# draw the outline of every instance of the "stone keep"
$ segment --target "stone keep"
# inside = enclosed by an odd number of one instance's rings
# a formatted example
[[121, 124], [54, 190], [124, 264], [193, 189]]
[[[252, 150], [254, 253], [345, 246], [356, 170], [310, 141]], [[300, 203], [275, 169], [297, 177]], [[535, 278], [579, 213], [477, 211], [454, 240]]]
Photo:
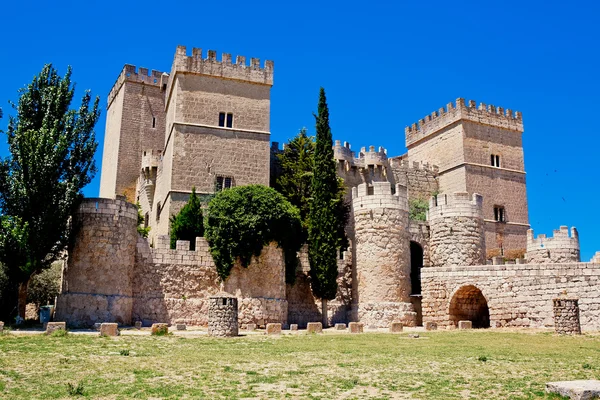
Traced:
[[61, 293], [58, 297], [55, 315], [56, 320], [64, 321], [71, 326], [83, 326], [92, 327], [97, 322], [116, 322], [120, 324], [131, 325], [131, 320], [133, 300], [132, 296], [133, 292], [132, 284], [138, 235], [137, 230], [137, 210], [136, 206], [121, 199], [96, 199], [90, 198], [83, 201], [76, 213], [74, 223], [79, 224], [80, 228], [76, 237], [74, 246], [69, 255], [68, 261], [63, 271]]
[[225, 337], [233, 337], [238, 335], [238, 302], [236, 297], [226, 292], [220, 292], [215, 295], [211, 296], [209, 300], [208, 333], [210, 336]]
[[430, 260], [433, 267], [461, 266], [474, 265], [485, 265], [486, 245], [484, 231], [484, 223], [482, 211], [483, 199], [481, 195], [475, 194], [471, 197], [467, 192], [460, 192], [449, 195], [442, 194], [431, 198], [428, 214], [428, 218], [430, 226]]
[[571, 227], [571, 235], [569, 238], [569, 230], [567, 226], [561, 226], [559, 230], [553, 230], [553, 237], [547, 238], [545, 234], [541, 234], [534, 238], [534, 232], [531, 228], [527, 233], [527, 249], [526, 258], [528, 263], [546, 264], [547, 263], [563, 263], [580, 262], [580, 248], [578, 232], [575, 227]]
[[354, 317], [369, 326], [389, 327], [392, 322], [402, 322], [407, 326], [414, 326], [416, 322], [416, 314], [410, 301], [411, 288], [410, 281], [410, 256], [409, 252], [407, 188], [398, 184], [393, 189], [389, 182], [373, 182], [372, 185], [362, 184], [353, 189], [353, 199], [352, 203], [355, 227], [356, 269], [357, 280], [356, 292], [358, 296], [353, 307]]

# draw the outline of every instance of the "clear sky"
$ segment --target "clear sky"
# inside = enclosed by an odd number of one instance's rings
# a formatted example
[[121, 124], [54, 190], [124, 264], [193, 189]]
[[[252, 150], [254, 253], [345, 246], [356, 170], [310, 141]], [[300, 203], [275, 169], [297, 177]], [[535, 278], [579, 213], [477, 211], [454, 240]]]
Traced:
[[[1, 9], [0, 46], [0, 105], [8, 115], [13, 112], [6, 101], [17, 99], [17, 89], [29, 82], [45, 63], [54, 63], [62, 75], [71, 64], [78, 89], [90, 89], [102, 99], [103, 115], [95, 130], [100, 144], [96, 159], [100, 169], [107, 95], [125, 63], [169, 72], [176, 45], [214, 50], [275, 61], [275, 83], [272, 90], [271, 121], [272, 141], [284, 142], [305, 126], [314, 133], [313, 112], [316, 108], [320, 85], [327, 90], [334, 139], [351, 142], [353, 149], [371, 145], [387, 147], [389, 156], [404, 154], [404, 128], [459, 97], [522, 111], [525, 129], [524, 140], [530, 222], [536, 233], [550, 233], [561, 225], [577, 226], [580, 234], [583, 261], [588, 261], [596, 250], [600, 250], [600, 215], [595, 202], [600, 199], [600, 185], [597, 177], [600, 137], [600, 78], [600, 1], [367, 1], [215, 1], [108, 1], [23, 0], [4, 2]], [[98, 196], [100, 173], [85, 190], [86, 196]], [[5, 136], [0, 139], [0, 156], [6, 156]], [[0, 129], [6, 128], [6, 114]]]

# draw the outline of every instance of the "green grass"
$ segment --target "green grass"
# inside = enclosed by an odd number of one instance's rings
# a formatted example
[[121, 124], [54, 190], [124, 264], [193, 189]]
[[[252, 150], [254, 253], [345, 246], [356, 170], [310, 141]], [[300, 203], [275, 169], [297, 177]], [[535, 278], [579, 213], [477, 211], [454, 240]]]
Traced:
[[182, 399], [236, 399], [240, 398], [281, 399], [404, 399], [559, 399], [544, 392], [546, 381], [600, 378], [600, 336], [561, 337], [542, 333], [518, 333], [486, 330], [462, 332], [457, 331], [422, 333], [420, 339], [409, 339], [406, 334], [318, 335], [286, 335], [281, 337], [251, 336], [229, 339], [135, 336], [122, 336], [110, 339], [72, 334], [65, 337], [2, 335], [0, 339], [0, 399], [102, 398], [108, 399], [153, 398]]

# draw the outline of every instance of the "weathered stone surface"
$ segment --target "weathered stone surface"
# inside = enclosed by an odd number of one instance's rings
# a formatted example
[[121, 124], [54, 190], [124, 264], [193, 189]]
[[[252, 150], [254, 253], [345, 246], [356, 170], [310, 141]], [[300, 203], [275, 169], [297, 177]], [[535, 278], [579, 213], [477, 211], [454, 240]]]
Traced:
[[225, 337], [232, 337], [238, 335], [238, 302], [237, 298], [230, 294], [225, 292], [220, 292], [210, 297], [209, 310], [208, 333], [210, 336]]
[[472, 322], [467, 320], [463, 320], [458, 322], [458, 329], [463, 330], [467, 330], [472, 329]]
[[346, 330], [346, 324], [342, 323], [339, 323], [335, 324], [335, 330]]
[[546, 384], [546, 392], [553, 393], [563, 396], [568, 397], [572, 400], [585, 400], [600, 399], [600, 381], [596, 380], [575, 380], [573, 381], [566, 381], [550, 382]]
[[322, 333], [322, 323], [320, 322], [309, 322], [307, 325], [307, 333]]
[[298, 331], [298, 324], [290, 324], [290, 331]]
[[392, 322], [390, 326], [389, 331], [392, 333], [398, 333], [403, 331], [403, 324], [400, 322]]
[[256, 324], [252, 324], [254, 323], [250, 324], [247, 324], [246, 326], [246, 330], [249, 331], [255, 331], [257, 328]]
[[118, 324], [116, 323], [102, 323], [100, 327], [100, 336], [117, 336], [119, 335]]
[[142, 328], [142, 321], [136, 321], [135, 324], [135, 329], [139, 329], [138, 330]]
[[363, 330], [364, 324], [359, 322], [350, 322], [348, 325], [348, 326], [350, 333], [363, 333]]
[[96, 323], [94, 323], [93, 329], [96, 331], [100, 331], [101, 329], [101, 327], [102, 323], [98, 322]]
[[437, 330], [438, 326], [437, 327], [437, 323], [431, 321], [428, 321], [424, 322], [424, 327], [426, 331], [428, 331]]
[[577, 298], [563, 296], [553, 300], [554, 323], [555, 327], [555, 332], [559, 334], [565, 334], [576, 335], [581, 334], [581, 328], [580, 324], [578, 300]]
[[534, 233], [532, 229], [527, 231], [527, 249], [526, 258], [528, 263], [536, 264], [555, 263], [561, 263], [580, 262], [580, 246], [578, 233], [575, 227], [571, 227], [571, 236], [569, 236], [569, 230], [567, 226], [561, 226], [558, 230], [554, 230], [552, 237], [548, 237], [544, 234], [540, 234], [537, 238], [534, 238]]
[[4, 328], [4, 322], [0, 321], [0, 333], [2, 333]]
[[55, 331], [58, 330], [66, 330], [66, 322], [48, 322], [46, 326], [46, 334], [50, 334]]
[[186, 330], [187, 328], [188, 327], [184, 324], [176, 324], [176, 329], [179, 330]]
[[269, 335], [277, 335], [281, 334], [281, 328], [282, 328], [280, 323], [270, 323], [266, 325], [266, 334]]
[[168, 324], [166, 323], [153, 323], [151, 327], [151, 334], [154, 335], [164, 335], [168, 333]]

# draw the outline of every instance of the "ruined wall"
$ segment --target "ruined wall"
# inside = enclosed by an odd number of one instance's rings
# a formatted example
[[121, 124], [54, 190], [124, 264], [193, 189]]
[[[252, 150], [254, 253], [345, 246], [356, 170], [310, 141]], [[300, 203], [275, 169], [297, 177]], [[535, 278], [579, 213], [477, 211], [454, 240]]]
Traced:
[[[146, 325], [156, 322], [183, 323], [191, 325], [206, 325], [208, 314], [208, 298], [219, 291], [219, 282], [215, 266], [204, 238], [196, 238], [196, 251], [190, 251], [188, 241], [178, 241], [178, 249], [173, 250], [169, 248], [169, 237], [160, 236], [154, 248], [150, 248], [146, 240], [142, 239], [138, 240], [138, 254], [133, 282], [134, 286], [133, 320], [140, 320]], [[235, 295], [238, 299], [239, 314], [238, 319], [241, 326], [251, 323], [261, 326], [271, 322], [285, 323], [287, 319], [287, 301], [285, 297], [284, 269], [282, 252], [273, 245], [263, 250], [260, 256], [252, 261], [247, 269], [235, 264], [230, 276], [224, 285], [224, 290]]]
[[374, 182], [370, 188], [364, 183], [353, 189], [353, 215], [355, 227], [355, 244], [356, 288], [357, 298], [353, 299], [353, 317], [370, 326], [387, 327], [392, 322], [401, 322], [409, 326], [416, 324], [416, 314], [410, 301], [411, 288], [410, 279], [410, 259], [408, 227], [408, 206], [406, 188], [397, 184], [394, 195], [388, 182]]
[[58, 296], [55, 317], [56, 321], [63, 321], [72, 326], [92, 326], [97, 322], [117, 322], [123, 324], [131, 324], [131, 319], [134, 269], [137, 234], [137, 209], [134, 205], [122, 200], [102, 199], [85, 199], [76, 213], [74, 223], [80, 227], [76, 237], [75, 245], [70, 251], [67, 263], [63, 271], [61, 292]]
[[[306, 244], [301, 250], [299, 254], [299, 261], [295, 284], [286, 286], [286, 291], [288, 303], [288, 324], [298, 324], [300, 328], [305, 328], [308, 322], [322, 322], [321, 301], [313, 296], [310, 285], [308, 253]], [[336, 323], [345, 323], [349, 322], [352, 297], [352, 251], [350, 250], [343, 252], [343, 257], [338, 260], [338, 275], [337, 280], [338, 288], [336, 298], [327, 302], [327, 306], [328, 322], [330, 326]]]
[[471, 196], [465, 192], [451, 195], [442, 194], [431, 198], [428, 214], [428, 218], [430, 229], [430, 259], [432, 267], [475, 265], [484, 264], [486, 255], [485, 246], [485, 239], [482, 212], [483, 197], [477, 194]]
[[479, 289], [486, 300], [489, 311], [489, 319], [491, 327], [553, 327], [553, 299], [565, 291], [568, 295], [579, 298], [581, 325], [583, 330], [596, 330], [600, 329], [600, 265], [588, 263], [571, 263], [567, 264], [518, 264], [423, 268], [422, 273], [423, 301], [423, 320], [435, 322], [440, 326], [451, 325], [452, 317], [450, 311], [452, 300], [457, 293], [462, 293], [466, 287], [473, 286]]
[[575, 227], [571, 227], [571, 235], [569, 238], [569, 230], [567, 226], [561, 226], [559, 230], [553, 230], [553, 237], [547, 238], [545, 234], [541, 234], [535, 239], [533, 229], [527, 230], [527, 249], [526, 258], [528, 263], [536, 264], [553, 263], [559, 263], [580, 262], [580, 248], [578, 232]]

